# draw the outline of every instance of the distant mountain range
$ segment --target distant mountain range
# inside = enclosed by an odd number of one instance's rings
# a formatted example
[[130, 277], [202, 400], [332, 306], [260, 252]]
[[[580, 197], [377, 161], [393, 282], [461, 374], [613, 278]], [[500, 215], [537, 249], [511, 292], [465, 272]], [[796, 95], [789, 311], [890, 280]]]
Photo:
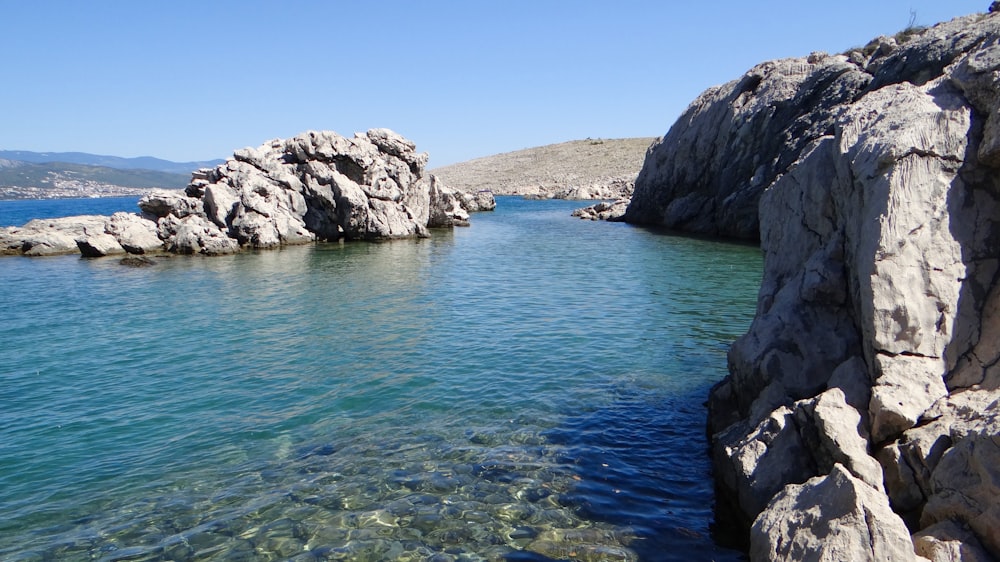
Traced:
[[192, 172], [198, 168], [215, 166], [225, 161], [219, 160], [196, 162], [174, 162], [152, 157], [126, 158], [75, 152], [44, 153], [25, 151], [0, 151], [0, 199], [114, 196], [140, 194], [148, 188], [181, 189], [189, 183]]
[[118, 169], [138, 169], [189, 175], [193, 171], [203, 167], [213, 167], [225, 161], [220, 159], [216, 160], [195, 162], [175, 162], [147, 156], [142, 157], [126, 158], [77, 152], [40, 152], [0, 150], [0, 159], [11, 160], [32, 163], [53, 163], [57, 162]]

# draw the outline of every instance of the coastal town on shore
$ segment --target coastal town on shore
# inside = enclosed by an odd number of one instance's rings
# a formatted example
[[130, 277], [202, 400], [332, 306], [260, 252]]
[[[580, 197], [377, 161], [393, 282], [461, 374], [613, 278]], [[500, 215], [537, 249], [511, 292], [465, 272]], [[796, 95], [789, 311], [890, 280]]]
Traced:
[[149, 192], [150, 189], [127, 187], [91, 181], [68, 180], [54, 183], [51, 187], [25, 186], [0, 186], [0, 200], [27, 200], [74, 198], [89, 198], [139, 196]]

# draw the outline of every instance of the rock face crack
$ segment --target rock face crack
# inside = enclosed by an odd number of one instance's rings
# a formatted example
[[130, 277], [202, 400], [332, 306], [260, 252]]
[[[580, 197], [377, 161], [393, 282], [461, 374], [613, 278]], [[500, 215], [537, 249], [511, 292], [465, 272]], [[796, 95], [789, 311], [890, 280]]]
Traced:
[[875, 541], [876, 534], [878, 533], [878, 521], [874, 520], [873, 515], [868, 509], [864, 509], [865, 525], [867, 529], [867, 536], [869, 543], [869, 547], [871, 554], [871, 560], [877, 559], [877, 551]]
[[910, 357], [930, 359], [940, 359], [940, 356], [922, 354], [911, 350], [903, 350], [895, 353], [884, 349], [880, 349], [875, 352], [881, 356], [890, 358], [897, 357]]
[[900, 160], [913, 155], [925, 158], [934, 158], [953, 163], [960, 164], [964, 162], [964, 160], [956, 156], [947, 154], [940, 154], [932, 150], [927, 150], [913, 147], [898, 158]]

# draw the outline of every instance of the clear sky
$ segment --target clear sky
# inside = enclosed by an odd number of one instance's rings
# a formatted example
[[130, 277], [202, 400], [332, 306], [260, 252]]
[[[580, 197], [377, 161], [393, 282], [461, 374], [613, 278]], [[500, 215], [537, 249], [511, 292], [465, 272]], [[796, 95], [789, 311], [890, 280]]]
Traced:
[[813, 51], [839, 52], [905, 28], [915, 13], [915, 24], [925, 25], [988, 9], [989, 0], [783, 0], [735, 1], [545, 0], [463, 1], [255, 0], [120, 0], [0, 0], [0, 150], [77, 151], [130, 157], [148, 155], [178, 161], [224, 158], [235, 149], [313, 129], [331, 129], [345, 135], [385, 126], [410, 138], [431, 155], [430, 168], [512, 150], [577, 139], [663, 135], [694, 97], [707, 87], [737, 78], [756, 63], [774, 58], [806, 55]]

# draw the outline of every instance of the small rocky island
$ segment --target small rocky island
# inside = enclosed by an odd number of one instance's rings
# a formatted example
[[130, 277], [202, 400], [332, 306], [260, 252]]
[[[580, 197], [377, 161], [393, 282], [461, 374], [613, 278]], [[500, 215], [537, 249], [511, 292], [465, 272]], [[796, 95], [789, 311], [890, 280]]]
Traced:
[[734, 81], [701, 94], [646, 157], [624, 220], [687, 232], [760, 241], [766, 260], [756, 316], [748, 332], [729, 351], [729, 376], [710, 393], [710, 424], [720, 516], [728, 512], [748, 527], [751, 560], [992, 560], [1000, 555], [1000, 13], [970, 15], [926, 29], [911, 29], [844, 53], [764, 62]]
[[428, 236], [428, 229], [468, 225], [469, 212], [491, 210], [496, 206], [491, 192], [468, 194], [451, 190], [425, 170], [428, 154], [416, 152], [414, 143], [387, 129], [374, 129], [349, 139], [329, 131], [306, 133], [290, 139], [271, 141], [257, 148], [241, 149], [219, 166], [196, 171], [186, 190], [153, 190], [139, 200], [140, 213], [116, 213], [110, 217], [86, 216], [34, 220], [23, 226], [0, 228], [0, 253], [32, 255], [79, 253], [89, 257], [162, 252], [214, 255], [232, 253], [245, 248], [267, 248], [318, 241], [355, 240], [378, 240]]

